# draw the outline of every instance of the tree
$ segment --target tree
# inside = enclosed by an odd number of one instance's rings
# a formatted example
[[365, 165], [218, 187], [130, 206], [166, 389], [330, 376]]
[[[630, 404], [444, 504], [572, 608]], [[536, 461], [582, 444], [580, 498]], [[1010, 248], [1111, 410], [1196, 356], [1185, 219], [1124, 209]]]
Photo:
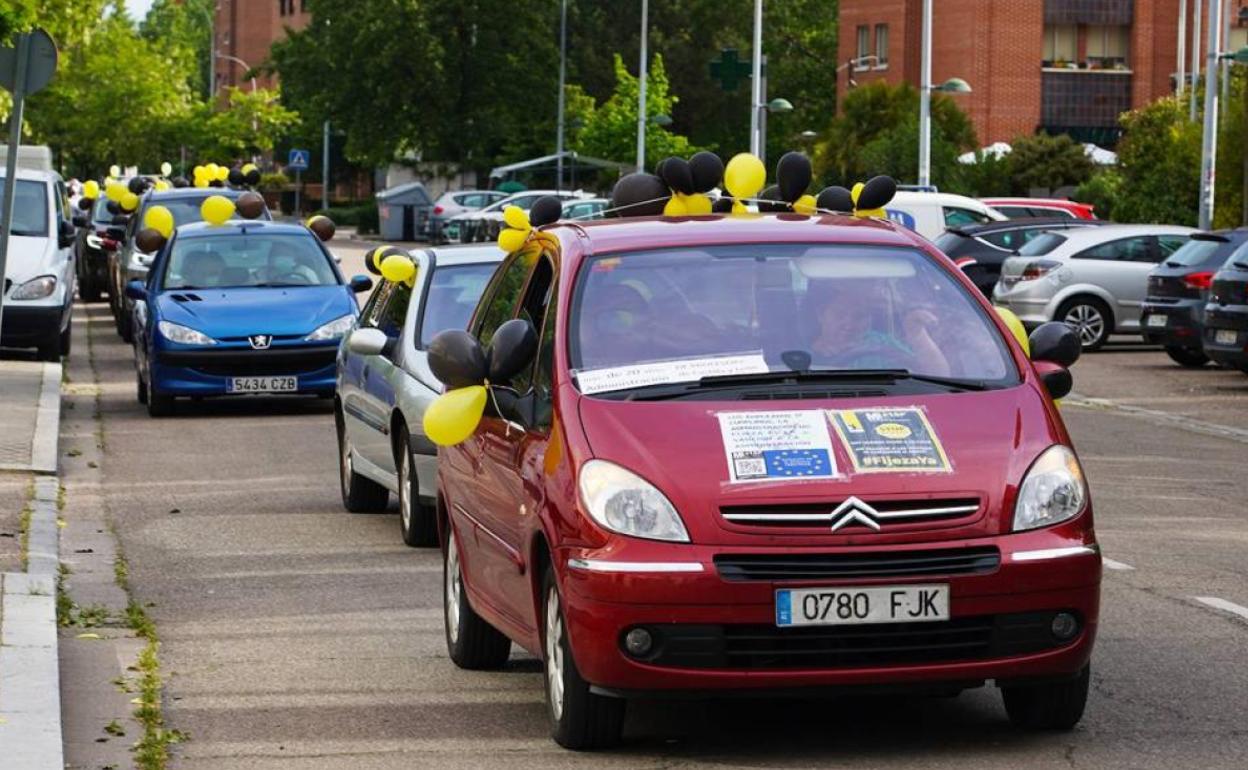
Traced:
[[1118, 146], [1120, 183], [1112, 208], [1114, 218], [1118, 221], [1196, 225], [1198, 217], [1201, 159], [1201, 123], [1188, 121], [1187, 101], [1167, 97], [1125, 114], [1121, 120], [1125, 133]]
[[277, 91], [263, 88], [253, 91], [230, 87], [223, 90], [218, 102], [224, 104], [224, 108], [215, 109], [205, 103], [198, 106], [188, 138], [200, 157], [210, 161], [231, 160], [272, 152], [278, 139], [299, 122], [299, 115], [281, 105]]
[[148, 14], [139, 25], [140, 34], [147, 40], [161, 44], [170, 56], [178, 61], [181, 69], [189, 73], [189, 84], [192, 92], [202, 98], [208, 98], [210, 79], [210, 53], [212, 33], [212, 21], [216, 0], [154, 0]]
[[1095, 165], [1087, 156], [1083, 146], [1066, 135], [1052, 136], [1043, 133], [1031, 136], [1017, 136], [1012, 142], [1012, 150], [1007, 160], [1010, 171], [1012, 195], [1031, 195], [1033, 190], [1039, 188], [1050, 192], [1062, 187], [1076, 186], [1088, 180], [1095, 170]]

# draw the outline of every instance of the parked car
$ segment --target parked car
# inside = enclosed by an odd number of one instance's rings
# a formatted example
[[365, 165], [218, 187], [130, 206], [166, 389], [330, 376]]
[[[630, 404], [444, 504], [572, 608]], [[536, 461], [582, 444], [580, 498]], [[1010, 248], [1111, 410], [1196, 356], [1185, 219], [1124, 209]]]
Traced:
[[1184, 245], [1196, 231], [1186, 227], [1158, 225], [1107, 225], [1041, 234], [1020, 248], [1019, 255], [1005, 259], [992, 301], [1015, 312], [1028, 329], [1053, 320], [1063, 321], [1077, 330], [1085, 350], [1099, 350], [1113, 333], [1139, 334], [1141, 310], [1147, 289], [1149, 271]]
[[[9, 249], [5, 265], [2, 290], [4, 295], [1, 347], [18, 348], [35, 348], [42, 360], [55, 361], [70, 353], [72, 333], [71, 319], [76, 278], [72, 255], [75, 231], [67, 209], [66, 188], [59, 174], [51, 171], [19, 168], [16, 174]], [[0, 187], [0, 204], [3, 197], [3, 187]], [[0, 186], [6, 180], [0, 173]]]
[[1171, 359], [1183, 366], [1198, 367], [1205, 365], [1209, 359], [1203, 349], [1204, 314], [1214, 275], [1230, 259], [1243, 257], [1248, 251], [1243, 248], [1248, 242], [1248, 228], [1193, 234], [1192, 239], [1149, 273], [1145, 302], [1142, 307], [1142, 332], [1145, 342], [1162, 345]]
[[1088, 220], [1096, 219], [1093, 205], [1064, 199], [1030, 198], [980, 198], [982, 202], [1011, 219], [1028, 218], [1042, 218], [1061, 217]]
[[569, 200], [589, 197], [581, 192], [545, 190], [529, 190], [514, 194], [474, 212], [466, 212], [451, 218], [446, 224], [446, 234], [447, 240], [466, 243], [479, 242], [491, 242], [497, 239], [499, 233], [503, 226], [503, 211], [506, 207], [514, 205], [526, 211], [539, 199], [546, 196], [553, 196], [563, 200]]
[[422, 420], [426, 408], [443, 390], [426, 363], [425, 348], [435, 334], [445, 329], [465, 329], [482, 292], [504, 254], [492, 245], [451, 247], [412, 252], [418, 271], [415, 288], [383, 281], [365, 305], [357, 325], [339, 351], [336, 368], [335, 411], [343, 506], [350, 511], [384, 510], [391, 491], [400, 497], [400, 536], [410, 546], [437, 544], [433, 504], [436, 492], [436, 447], [425, 437]]
[[1205, 354], [1218, 364], [1248, 372], [1248, 257], [1242, 249], [1232, 256], [1213, 277], [1205, 310], [1203, 337], [1203, 346]]
[[[169, 209], [174, 219], [175, 227], [202, 221], [201, 207], [205, 199], [216, 194], [235, 200], [246, 191], [227, 188], [201, 188], [187, 187], [145, 193], [135, 214], [129, 217], [121, 238], [122, 246], [109, 254], [109, 269], [111, 281], [110, 297], [116, 297], [116, 302], [111, 304], [118, 333], [124, 341], [131, 342], [133, 301], [125, 294], [124, 287], [132, 280], [144, 281], [155, 254], [144, 253], [136, 247], [135, 238], [142, 225], [147, 212], [152, 206], [160, 205]], [[271, 215], [266, 205], [260, 219], [270, 221]]]
[[[685, 220], [617, 220], [548, 227], [535, 245], [510, 255], [499, 267], [474, 314], [468, 338], [445, 331], [436, 349], [464, 352], [464, 366], [438, 354], [433, 367], [453, 380], [481, 381], [474, 349], [490, 351], [491, 405], [466, 441], [440, 448], [437, 514], [443, 543], [445, 628], [449, 658], [464, 669], [504, 666], [513, 642], [541, 658], [552, 737], [566, 748], [590, 748], [618, 741], [629, 697], [865, 686], [932, 688], [949, 694], [993, 679], [1015, 724], [1068, 730], [1083, 713], [1097, 622], [1101, 563], [1086, 483], [1053, 398], [1065, 394], [1079, 345], [1071, 329], [1054, 323], [1032, 334], [1033, 365], [989, 304], [930, 243], [895, 225], [838, 217], [726, 217]], [[926, 327], [930, 344], [899, 330]]]
[[610, 204], [610, 200], [606, 198], [591, 198], [582, 200], [572, 200], [565, 203], [562, 210], [561, 219], [567, 220], [586, 221], [604, 218], [602, 213]]
[[108, 264], [109, 252], [119, 249], [120, 243], [109, 234], [109, 229], [115, 226], [115, 216], [107, 210], [107, 198], [101, 197], [94, 202], [90, 211], [77, 211], [73, 220], [77, 228], [73, 249], [79, 297], [85, 302], [98, 302], [101, 295], [110, 291]]
[[903, 225], [930, 240], [936, 240], [947, 228], [1005, 220], [1005, 217], [979, 201], [969, 197], [947, 193], [912, 191], [903, 191], [898, 192], [885, 209], [889, 219]]
[[1046, 232], [1101, 224], [1100, 220], [1089, 220], [1065, 218], [1031, 218], [952, 227], [935, 240], [935, 246], [956, 262], [987, 297], [991, 298], [993, 289], [1000, 275], [1001, 266], [1006, 258], [1017, 253], [1018, 249], [1036, 237]]
[[443, 232], [446, 221], [453, 217], [466, 212], [476, 211], [509, 196], [507, 193], [488, 190], [461, 190], [444, 192], [435, 202], [428, 223], [427, 239], [436, 244], [447, 241]]
[[372, 288], [372, 280], [362, 274], [345, 282], [331, 253], [305, 226], [253, 220], [236, 220], [217, 227], [203, 223], [180, 226], [152, 263], [145, 283], [135, 278], [126, 285], [127, 296], [136, 302], [134, 340], [138, 399], [155, 418], [173, 413], [177, 397], [234, 396], [253, 394], [312, 394], [328, 398], [334, 393], [334, 365], [340, 339], [353, 327], [359, 312], [354, 294]]

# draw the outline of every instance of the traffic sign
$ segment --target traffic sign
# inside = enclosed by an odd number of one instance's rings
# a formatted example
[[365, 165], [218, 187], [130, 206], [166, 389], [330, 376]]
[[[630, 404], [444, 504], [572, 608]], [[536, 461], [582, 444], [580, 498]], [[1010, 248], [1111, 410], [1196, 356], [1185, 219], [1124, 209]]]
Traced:
[[29, 33], [21, 36], [17, 47], [0, 46], [0, 86], [11, 92], [16, 92], [19, 69], [19, 54], [24, 52], [26, 60], [24, 87], [20, 90], [27, 95], [37, 92], [46, 86], [55, 73], [57, 62], [57, 47], [47, 32], [41, 29], [36, 29]]
[[290, 170], [301, 171], [309, 168], [310, 151], [305, 149], [291, 149], [289, 153], [287, 166]]

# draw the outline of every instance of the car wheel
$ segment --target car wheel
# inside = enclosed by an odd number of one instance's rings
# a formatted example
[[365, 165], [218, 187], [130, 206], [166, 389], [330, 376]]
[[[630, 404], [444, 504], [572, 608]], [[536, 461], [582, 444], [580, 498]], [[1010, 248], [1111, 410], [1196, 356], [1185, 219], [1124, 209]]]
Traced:
[[171, 395], [158, 392], [154, 385], [149, 384], [147, 391], [147, 398], [146, 403], [149, 416], [155, 418], [171, 416], [175, 410], [175, 397]]
[[147, 385], [142, 376], [141, 372], [136, 370], [136, 396], [138, 403], [146, 405], [148, 402], [148, 390]]
[[1010, 720], [1017, 727], [1033, 730], [1071, 730], [1080, 720], [1085, 708], [1090, 680], [1090, 665], [1086, 665], [1075, 678], [1058, 682], [1030, 685], [1022, 685], [1002, 688], [1003, 701]]
[[581, 676], [575, 664], [568, 639], [567, 627], [553, 568], [548, 567], [543, 581], [542, 626], [543, 659], [546, 700], [553, 738], [561, 746], [571, 749], [607, 748], [620, 743], [627, 702], [623, 699], [599, 695], [591, 692], [590, 685]]
[[335, 415], [340, 471], [340, 486], [343, 505], [349, 512], [379, 512], [386, 508], [389, 492], [385, 487], [355, 472], [353, 468], [353, 450], [346, 435], [344, 419], [340, 410], [336, 410]]
[[458, 542], [453, 527], [448, 524], [448, 533], [443, 562], [443, 593], [445, 634], [449, 658], [460, 668], [472, 670], [487, 670], [500, 668], [509, 659], [511, 643], [510, 639], [491, 626], [474, 611], [469, 602], [463, 582]]
[[1199, 368], [1203, 367], [1208, 363], [1209, 359], [1201, 350], [1197, 350], [1176, 346], [1166, 346], [1165, 351], [1172, 360], [1182, 366], [1192, 368]]
[[1078, 297], [1063, 304], [1057, 314], [1057, 319], [1064, 322], [1078, 334], [1084, 351], [1096, 351], [1104, 345], [1113, 329], [1113, 320], [1110, 311], [1102, 301], [1089, 297]]
[[403, 542], [411, 547], [430, 547], [438, 544], [436, 517], [434, 510], [420, 504], [419, 491], [419, 482], [410, 445], [409, 433], [405, 427], [401, 427], [397, 461], [398, 473], [400, 525]]

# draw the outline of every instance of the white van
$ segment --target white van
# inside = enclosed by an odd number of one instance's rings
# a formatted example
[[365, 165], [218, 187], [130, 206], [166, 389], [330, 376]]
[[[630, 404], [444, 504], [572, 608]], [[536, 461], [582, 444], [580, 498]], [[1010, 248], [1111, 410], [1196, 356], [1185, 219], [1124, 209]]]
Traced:
[[[1, 348], [37, 348], [40, 359], [55, 361], [70, 351], [71, 318], [75, 281], [72, 253], [75, 231], [69, 216], [65, 184], [56, 172], [18, 168], [16, 181], [11, 235], [2, 290], [4, 298]], [[3, 193], [4, 176], [0, 172], [0, 197]]]
[[899, 191], [885, 209], [889, 219], [913, 230], [930, 240], [934, 240], [951, 227], [1005, 220], [1006, 217], [985, 204], [972, 198], [955, 194], [931, 192]]

